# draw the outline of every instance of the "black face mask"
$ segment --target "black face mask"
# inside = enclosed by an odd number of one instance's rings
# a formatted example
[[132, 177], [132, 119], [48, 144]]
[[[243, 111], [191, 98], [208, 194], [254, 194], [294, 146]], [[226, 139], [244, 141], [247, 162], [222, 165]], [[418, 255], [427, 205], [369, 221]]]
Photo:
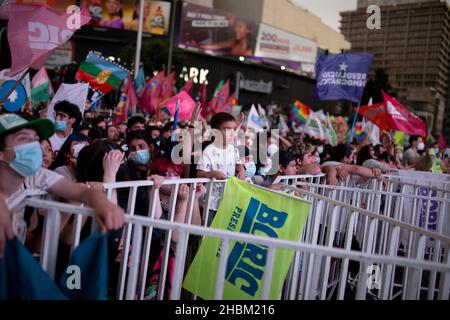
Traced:
[[119, 133], [119, 140], [123, 140], [121, 141], [125, 140], [125, 133]]

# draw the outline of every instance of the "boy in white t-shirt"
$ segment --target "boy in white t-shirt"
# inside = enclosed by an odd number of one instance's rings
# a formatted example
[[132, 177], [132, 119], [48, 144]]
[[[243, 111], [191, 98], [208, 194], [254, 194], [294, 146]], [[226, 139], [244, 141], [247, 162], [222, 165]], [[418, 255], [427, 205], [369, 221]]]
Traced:
[[[204, 150], [197, 166], [197, 178], [206, 178], [222, 180], [236, 176], [241, 180], [245, 180], [245, 169], [240, 159], [239, 152], [235, 145], [235, 131], [237, 127], [236, 119], [231, 115], [227, 113], [216, 113], [211, 120], [211, 128], [220, 131], [220, 137], [215, 137], [214, 142], [207, 146]], [[214, 215], [218, 208], [218, 204], [221, 192], [221, 183], [216, 183], [213, 187], [211, 195], [211, 203], [210, 207]]]
[[14, 114], [0, 115], [0, 242], [0, 257], [2, 257], [5, 240], [12, 239], [14, 233], [23, 240], [26, 226], [22, 216], [16, 215], [11, 219], [11, 210], [26, 198], [28, 191], [47, 191], [58, 197], [85, 204], [93, 208], [95, 212], [95, 220], [102, 232], [118, 229], [124, 224], [124, 211], [109, 201], [104, 193], [75, 183], [56, 173], [42, 168], [42, 152], [39, 140], [46, 139], [54, 134], [55, 128], [52, 122], [47, 119], [38, 119], [29, 122]]

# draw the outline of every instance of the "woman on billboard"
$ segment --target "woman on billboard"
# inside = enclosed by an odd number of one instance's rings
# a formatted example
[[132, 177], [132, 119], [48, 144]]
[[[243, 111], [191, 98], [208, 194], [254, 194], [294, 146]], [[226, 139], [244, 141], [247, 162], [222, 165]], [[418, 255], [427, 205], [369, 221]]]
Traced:
[[106, 14], [107, 12], [107, 17], [103, 19], [100, 23], [100, 27], [104, 27], [116, 29], [124, 29], [125, 25], [123, 19], [123, 7], [122, 0], [106, 0], [105, 4]]
[[201, 48], [206, 50], [210, 50], [227, 51], [232, 55], [253, 56], [253, 50], [250, 44], [250, 35], [252, 34], [252, 30], [249, 23], [241, 19], [237, 19], [237, 20], [234, 26], [234, 34], [233, 38], [225, 41], [211, 44], [202, 45]]

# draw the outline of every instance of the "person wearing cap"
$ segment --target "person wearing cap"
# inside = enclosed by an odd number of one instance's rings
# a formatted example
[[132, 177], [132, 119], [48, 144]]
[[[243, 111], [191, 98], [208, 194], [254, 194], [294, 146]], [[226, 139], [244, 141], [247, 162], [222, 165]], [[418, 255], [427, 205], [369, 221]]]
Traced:
[[12, 239], [14, 233], [21, 241], [25, 239], [27, 228], [23, 218], [23, 213], [19, 212], [11, 217], [11, 211], [27, 197], [27, 190], [47, 191], [60, 198], [85, 204], [93, 208], [95, 212], [95, 221], [103, 233], [107, 230], [119, 229], [124, 224], [124, 211], [109, 201], [104, 193], [73, 182], [55, 172], [42, 168], [43, 155], [39, 141], [46, 139], [55, 133], [55, 128], [53, 122], [47, 119], [40, 119], [28, 121], [14, 114], [5, 114], [0, 116], [0, 243], [0, 257], [3, 253], [5, 239]]
[[55, 114], [55, 126], [56, 132], [49, 140], [52, 146], [55, 158], [68, 136], [80, 125], [82, 118], [81, 112], [77, 106], [67, 101], [61, 101], [56, 104], [54, 108]]

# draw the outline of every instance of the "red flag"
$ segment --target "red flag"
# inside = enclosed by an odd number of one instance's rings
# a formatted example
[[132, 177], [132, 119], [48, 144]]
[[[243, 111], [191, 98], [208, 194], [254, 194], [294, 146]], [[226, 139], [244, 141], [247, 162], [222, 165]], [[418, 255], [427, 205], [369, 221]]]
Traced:
[[190, 95], [192, 91], [194, 83], [194, 78], [190, 78], [181, 89], [180, 92], [183, 91], [184, 91]]
[[441, 152], [446, 149], [446, 142], [444, 137], [441, 132], [441, 134], [438, 137], [437, 142], [439, 146], [439, 149]]
[[141, 94], [139, 103], [142, 110], [147, 113], [152, 114], [156, 109], [159, 104], [162, 84], [164, 80], [164, 71], [160, 71], [157, 75], [151, 78], [146, 84]]
[[385, 102], [369, 106], [360, 107], [359, 114], [377, 125], [382, 130], [401, 131], [410, 135], [416, 135], [424, 137], [427, 135], [427, 131], [426, 124], [417, 116], [410, 111], [396, 100], [388, 95], [384, 91], [382, 94]]
[[2, 14], [9, 17], [8, 28], [8, 38], [12, 59], [12, 66], [8, 75], [12, 76], [16, 75], [30, 67], [34, 69], [40, 69], [56, 48], [68, 41], [76, 30], [90, 21], [90, 15], [85, 6], [82, 6], [80, 15], [74, 14], [61, 13], [43, 4], [19, 4], [11, 3], [1, 8]]
[[229, 97], [230, 86], [229, 85], [229, 81], [227, 81], [220, 90], [214, 98], [209, 102], [208, 107], [207, 113], [210, 114], [214, 114], [219, 112], [223, 112], [221, 110], [226, 107], [227, 102]]
[[113, 122], [116, 124], [120, 122], [126, 122], [128, 117], [128, 112], [133, 106], [137, 105], [139, 101], [137, 96], [132, 77], [129, 77], [124, 85], [115, 116]]
[[217, 111], [220, 112], [224, 112], [229, 113], [231, 114], [233, 109], [233, 105], [236, 100], [236, 95], [234, 92], [233, 94], [229, 96], [226, 103]]
[[161, 99], [164, 100], [169, 98], [173, 96], [173, 91], [175, 75], [175, 72], [172, 72], [169, 76], [165, 78], [162, 84], [161, 93]]
[[194, 100], [185, 91], [181, 91], [180, 93], [173, 97], [167, 100], [162, 104], [164, 108], [168, 111], [171, 116], [175, 115], [177, 101], [180, 100], [180, 104], [178, 116], [178, 120], [190, 120], [191, 116], [196, 104]]

